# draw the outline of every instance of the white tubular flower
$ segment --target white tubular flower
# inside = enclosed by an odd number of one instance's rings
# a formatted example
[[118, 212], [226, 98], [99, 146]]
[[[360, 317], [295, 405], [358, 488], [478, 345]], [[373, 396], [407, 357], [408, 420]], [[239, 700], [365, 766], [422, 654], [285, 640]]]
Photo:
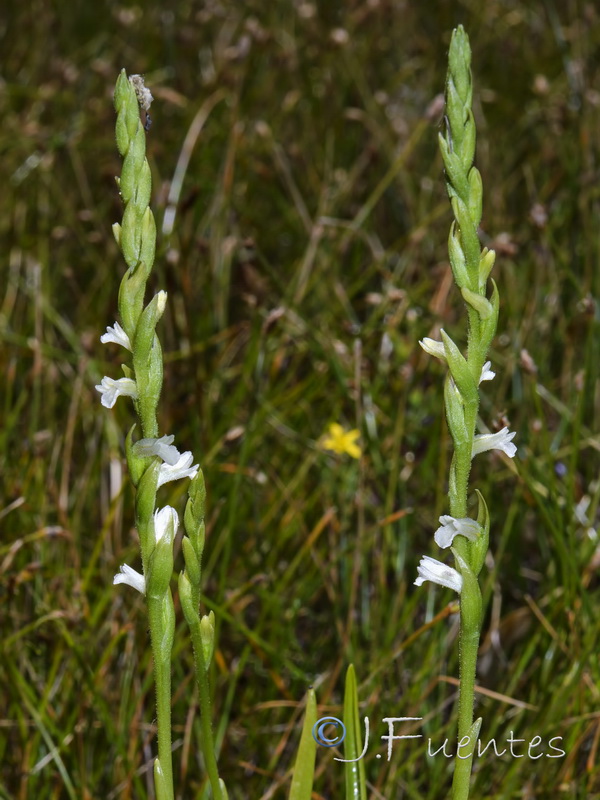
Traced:
[[495, 377], [495, 373], [491, 369], [491, 361], [487, 361], [483, 365], [479, 382], [487, 381], [491, 380]]
[[439, 359], [446, 360], [445, 349], [443, 343], [427, 337], [422, 340], [418, 341], [423, 350], [429, 354]]
[[148, 457], [157, 456], [170, 466], [174, 466], [178, 461], [180, 457], [180, 453], [176, 447], [172, 445], [174, 439], [173, 435], [168, 436], [166, 435], [159, 438], [147, 438], [138, 440], [133, 446], [133, 451], [136, 456], [143, 457]]
[[158, 479], [158, 487], [164, 485], [165, 483], [187, 477], [194, 478], [198, 472], [199, 466], [198, 464], [191, 466], [193, 459], [192, 451], [187, 451], [182, 454], [174, 465], [164, 464], [160, 467]]
[[116, 380], [105, 376], [102, 380], [101, 384], [94, 387], [100, 392], [102, 405], [108, 408], [112, 408], [115, 404], [117, 399], [120, 395], [129, 396], [133, 398], [137, 398], [137, 387], [135, 381], [130, 378], [121, 378]]
[[129, 337], [117, 321], [113, 327], [109, 326], [108, 325], [106, 333], [101, 336], [100, 339], [101, 343], [107, 343], [112, 342], [120, 345], [126, 348], [127, 350], [132, 351], [131, 343]]
[[157, 544], [167, 533], [170, 533], [171, 539], [173, 539], [177, 531], [179, 524], [179, 520], [178, 515], [175, 509], [168, 505], [163, 508], [155, 511], [154, 516], [154, 524], [155, 540]]
[[114, 576], [113, 581], [113, 585], [122, 584], [128, 585], [140, 592], [141, 594], [145, 594], [146, 588], [145, 581], [145, 577], [141, 574], [127, 565], [121, 565], [119, 573]]
[[460, 535], [464, 536], [471, 541], [476, 541], [481, 530], [480, 525], [474, 520], [470, 518], [464, 518], [458, 519], [448, 515], [442, 515], [439, 519], [441, 526], [436, 531], [434, 537], [436, 544], [441, 548], [447, 548], [451, 546], [455, 536]]
[[418, 571], [419, 577], [415, 580], [414, 585], [421, 586], [426, 581], [430, 581], [445, 587], [452, 589], [460, 594], [462, 587], [463, 579], [458, 571], [435, 559], [427, 556], [423, 556], [418, 567]]
[[492, 449], [501, 450], [512, 459], [518, 450], [512, 441], [517, 432], [509, 432], [508, 428], [504, 427], [499, 433], [492, 434], [476, 435], [473, 442], [472, 457]]

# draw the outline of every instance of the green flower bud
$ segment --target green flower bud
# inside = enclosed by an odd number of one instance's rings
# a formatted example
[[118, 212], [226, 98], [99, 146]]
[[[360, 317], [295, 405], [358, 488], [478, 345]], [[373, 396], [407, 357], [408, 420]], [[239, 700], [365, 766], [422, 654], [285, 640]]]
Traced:
[[[173, 541], [175, 532], [172, 524], [169, 524], [161, 537], [157, 541], [149, 559], [149, 573], [147, 577], [146, 586], [147, 595], [155, 599], [162, 598], [168, 590], [173, 572], [174, 557], [173, 556]], [[155, 516], [155, 526], [156, 524], [156, 514]]]
[[192, 585], [186, 573], [182, 571], [179, 575], [179, 597], [182, 609], [187, 623], [192, 629], [194, 625], [199, 625], [199, 613], [197, 605], [194, 601]]
[[143, 265], [139, 264], [137, 268], [128, 270], [124, 275], [121, 281], [118, 300], [119, 312], [123, 323], [123, 327], [132, 342], [134, 341], [135, 334], [139, 319], [142, 312], [146, 282], [146, 278], [144, 274]]
[[156, 335], [150, 353], [147, 390], [148, 392], [148, 404], [156, 408], [162, 388], [163, 378], [163, 363], [162, 348]]
[[206, 491], [203, 473], [200, 469], [195, 477], [191, 482], [189, 487], [188, 494], [189, 499], [186, 505], [184, 517], [184, 524], [186, 532], [194, 548], [198, 561], [201, 562], [205, 541], [205, 526], [204, 521], [205, 509]]
[[206, 491], [204, 476], [202, 470], [199, 470], [195, 478], [191, 481], [188, 492], [189, 500], [191, 504], [191, 509], [195, 521], [199, 522], [203, 520], [205, 515]]
[[488, 509], [484, 499], [480, 492], [476, 490], [479, 503], [477, 521], [481, 528], [481, 533], [477, 540], [471, 544], [470, 553], [470, 560], [471, 568], [475, 576], [478, 576], [483, 566], [488, 549], [489, 543], [489, 537], [490, 521]]
[[121, 155], [124, 156], [127, 154], [131, 140], [135, 135], [137, 128], [141, 125], [139, 117], [139, 111], [135, 92], [124, 70], [123, 69], [117, 81], [114, 98], [115, 109], [117, 113], [116, 134], [117, 146]]
[[147, 207], [144, 213], [141, 224], [141, 243], [139, 257], [144, 266], [145, 275], [148, 276], [152, 268], [155, 259], [156, 239], [156, 226], [154, 217], [149, 207]]
[[135, 91], [131, 85], [125, 70], [123, 69], [118, 77], [115, 89], [114, 98], [115, 109], [119, 115], [125, 109], [128, 115], [128, 130], [130, 139], [134, 135], [139, 117], [138, 105]]
[[451, 143], [451, 150], [456, 153], [461, 153], [464, 134], [464, 126], [466, 119], [463, 102], [457, 91], [456, 86], [453, 80], [449, 80], [446, 87], [445, 106], [445, 111], [447, 119], [452, 122]]
[[496, 256], [495, 251], [484, 248], [482, 251], [479, 264], [479, 289], [481, 293], [485, 293], [485, 286], [490, 273], [494, 265]]
[[468, 172], [474, 160], [476, 140], [476, 129], [471, 109], [468, 109], [464, 130], [464, 134], [461, 151], [461, 158], [463, 169]]
[[449, 51], [448, 62], [448, 82], [453, 81], [456, 87], [457, 92], [461, 98], [464, 105], [470, 108], [472, 103], [472, 81], [470, 68], [471, 58], [471, 50], [468, 37], [462, 26], [458, 26], [453, 32]]
[[[137, 488], [136, 502], [136, 506], [138, 529], [142, 523], [148, 527], [154, 513], [158, 480], [161, 463], [159, 459], [153, 459], [139, 480]], [[144, 545], [146, 544], [142, 539], [142, 550], [144, 551]], [[142, 531], [139, 529], [140, 538], [142, 538]]]
[[121, 156], [125, 156], [129, 146], [130, 137], [127, 128], [127, 121], [125, 107], [123, 107], [122, 112], [118, 114], [116, 124], [115, 131], [117, 147]]
[[463, 579], [460, 601], [460, 611], [465, 635], [475, 634], [479, 635], [480, 628], [482, 617], [482, 600], [480, 588], [477, 578], [465, 560], [461, 556], [455, 548], [450, 548], [456, 560], [456, 567]]
[[213, 656], [215, 640], [214, 641], [215, 625], [215, 621], [214, 612], [211, 610], [208, 615], [203, 616], [200, 621], [200, 629], [204, 662], [205, 669], [208, 670], [210, 664]]
[[450, 232], [448, 241], [449, 257], [455, 282], [460, 289], [464, 286], [470, 287], [470, 277], [467, 269], [465, 256], [461, 245], [459, 232], [455, 221], [453, 221], [450, 228]]
[[468, 174], [468, 179], [470, 189], [468, 207], [471, 221], [476, 231], [480, 223], [482, 214], [482, 205], [483, 191], [481, 175], [479, 171], [476, 167], [472, 167]]
[[125, 69], [122, 69], [117, 79], [114, 95], [114, 104], [115, 110], [117, 114], [126, 103], [128, 98], [130, 89], [129, 82]]
[[187, 574], [193, 588], [200, 587], [201, 579], [201, 566], [193, 546], [189, 538], [185, 536], [182, 541], [182, 546]]
[[150, 168], [147, 160], [145, 156], [145, 149], [142, 154], [144, 156], [136, 178], [135, 193], [132, 199], [136, 206], [141, 210], [146, 209], [147, 212], [151, 196], [151, 192], [152, 184]]
[[456, 447], [466, 444], [469, 438], [466, 426], [463, 401], [454, 381], [450, 375], [448, 375], [445, 382], [444, 388], [445, 408], [449, 429]]
[[141, 232], [139, 224], [139, 211], [133, 203], [128, 203], [125, 208], [122, 221], [120, 242], [123, 255], [126, 262], [130, 269], [135, 268], [139, 260], [141, 236]]
[[147, 580], [147, 595], [156, 600], [162, 598], [169, 587], [171, 578], [173, 573], [173, 566], [172, 547], [170, 550], [167, 544], [160, 542], [155, 548], [151, 554], [149, 560], [149, 574]]
[[446, 359], [452, 376], [465, 404], [477, 405], [478, 401], [478, 391], [477, 386], [473, 378], [468, 364], [457, 346], [442, 328], [440, 333], [444, 344]]
[[492, 278], [492, 287], [493, 285], [492, 296], [489, 302], [491, 308], [491, 312], [486, 318], [482, 318], [482, 321], [480, 333], [479, 350], [482, 355], [481, 362], [484, 360], [496, 331], [499, 311], [499, 293], [495, 282]]
[[491, 303], [484, 297], [472, 291], [465, 287], [462, 287], [461, 293], [466, 303], [476, 310], [479, 316], [482, 321], [487, 320], [493, 313], [493, 308]]
[[130, 145], [124, 160], [120, 180], [120, 187], [123, 200], [127, 205], [133, 199], [135, 194], [145, 158], [145, 146], [146, 142], [144, 129], [140, 122], [138, 117], [138, 125], [135, 134], [131, 140]]
[[468, 183], [459, 155], [451, 151], [448, 144], [441, 134], [439, 134], [439, 144], [448, 180], [448, 181], [454, 191], [452, 193], [449, 186], [448, 189], [450, 196], [454, 193], [463, 198], [467, 198], [469, 190]]
[[143, 474], [151, 462], [150, 458], [136, 456], [133, 450], [133, 434], [137, 424], [133, 424], [127, 435], [125, 443], [125, 448], [128, 467], [132, 482], [136, 488], [137, 488]]
[[464, 253], [469, 274], [469, 285], [477, 287], [478, 272], [478, 268], [480, 256], [480, 244], [477, 234], [477, 230], [473, 223], [468, 208], [460, 197], [452, 197], [451, 202], [454, 214], [459, 227], [462, 248]]
[[166, 301], [166, 292], [161, 291], [153, 297], [140, 316], [135, 333], [133, 344], [134, 362], [136, 374], [140, 371], [147, 369], [151, 351], [154, 342], [156, 325], [164, 312]]

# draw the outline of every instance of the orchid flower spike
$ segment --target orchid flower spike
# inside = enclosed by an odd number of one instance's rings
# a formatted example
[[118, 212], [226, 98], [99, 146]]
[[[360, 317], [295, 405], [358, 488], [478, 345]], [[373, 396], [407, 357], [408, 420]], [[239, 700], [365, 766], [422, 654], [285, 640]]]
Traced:
[[494, 434], [490, 434], [476, 435], [473, 442], [472, 457], [492, 449], [501, 450], [512, 459], [518, 450], [512, 441], [517, 432], [510, 432], [506, 426], [502, 430]]
[[101, 343], [107, 343], [112, 342], [120, 345], [126, 348], [127, 350], [132, 351], [132, 348], [130, 338], [117, 321], [114, 326], [115, 327], [108, 326], [106, 333], [101, 336], [100, 339]]
[[95, 386], [96, 390], [100, 392], [102, 405], [108, 408], [113, 408], [119, 395], [128, 396], [137, 399], [137, 386], [133, 379], [124, 377], [116, 380], [105, 376], [102, 380], [101, 384]]
[[448, 515], [442, 515], [439, 519], [441, 526], [436, 531], [434, 537], [436, 544], [442, 548], [447, 548], [451, 546], [454, 539], [458, 534], [464, 536], [471, 541], [476, 541], [481, 530], [481, 526], [474, 520], [470, 518], [466, 518], [458, 519]]
[[460, 594], [462, 587], [463, 579], [458, 571], [435, 559], [428, 556], [423, 556], [417, 569], [419, 576], [413, 584], [420, 586], [426, 581], [430, 581], [439, 585], [452, 589]]
[[120, 566], [120, 572], [115, 575], [113, 579], [113, 585], [122, 584], [128, 585], [140, 592], [141, 594], [145, 594], [146, 588], [144, 576], [132, 568], [125, 564]]

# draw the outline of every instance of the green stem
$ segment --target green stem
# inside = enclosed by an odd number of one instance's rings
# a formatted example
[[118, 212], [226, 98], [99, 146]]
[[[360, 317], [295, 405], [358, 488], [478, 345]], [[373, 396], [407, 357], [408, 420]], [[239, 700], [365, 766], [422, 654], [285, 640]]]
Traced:
[[165, 628], [162, 605], [165, 600], [148, 597], [148, 609], [151, 643], [153, 653], [156, 700], [158, 750], [158, 756], [165, 779], [168, 794], [166, 800], [174, 800], [172, 757], [171, 742], [171, 669], [170, 646], [166, 658], [160, 653], [165, 651], [162, 645], [165, 634]]
[[449, 492], [450, 514], [456, 518], [465, 518], [467, 514], [468, 488], [472, 457], [472, 452], [479, 401], [470, 405], [465, 403], [464, 411], [466, 434], [465, 441], [455, 445], [455, 452], [452, 467], [455, 471], [456, 480], [455, 485]]
[[468, 800], [469, 794], [473, 755], [476, 744], [476, 735], [472, 737], [475, 677], [480, 634], [479, 627], [473, 627], [464, 617], [462, 611], [463, 605], [461, 602], [461, 613], [459, 651], [459, 678], [460, 682], [458, 708], [458, 743], [471, 736], [467, 746], [462, 751], [468, 753], [468, 757], [457, 752], [452, 787], [452, 800]]
[[200, 625], [200, 620], [196, 619], [190, 625], [190, 630], [194, 653], [196, 683], [198, 687], [200, 707], [200, 721], [202, 734], [200, 744], [213, 793], [214, 800], [225, 800], [220, 783], [211, 722], [211, 713], [210, 690], [207, 670], [204, 655]]
[[[467, 613], [467, 604], [474, 604], [476, 597], [466, 597], [467, 592], [479, 594], [477, 601], [481, 603], [480, 589], [477, 583], [463, 586], [460, 607], [459, 653], [458, 743], [471, 735], [473, 724], [474, 692], [481, 623], [480, 615], [475, 621], [472, 613]], [[456, 484], [449, 497], [452, 517], [463, 518], [467, 516], [468, 491], [472, 449], [479, 402], [465, 406], [465, 423], [467, 431], [467, 444], [456, 447], [453, 463], [456, 473]], [[452, 800], [468, 800], [474, 748], [476, 744], [474, 736], [465, 751], [470, 754], [467, 759], [457, 751], [452, 787]], [[454, 547], [465, 560], [470, 563], [469, 553], [470, 543], [463, 537], [456, 537]]]

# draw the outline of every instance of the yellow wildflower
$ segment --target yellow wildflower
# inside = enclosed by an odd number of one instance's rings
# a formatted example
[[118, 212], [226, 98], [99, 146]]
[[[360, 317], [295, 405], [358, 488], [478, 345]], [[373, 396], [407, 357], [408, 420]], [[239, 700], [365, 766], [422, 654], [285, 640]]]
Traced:
[[347, 454], [353, 458], [358, 459], [362, 453], [360, 446], [356, 442], [360, 435], [359, 430], [355, 429], [346, 432], [339, 423], [331, 423], [328, 428], [328, 435], [323, 436], [321, 440], [321, 446], [325, 449], [340, 454]]

